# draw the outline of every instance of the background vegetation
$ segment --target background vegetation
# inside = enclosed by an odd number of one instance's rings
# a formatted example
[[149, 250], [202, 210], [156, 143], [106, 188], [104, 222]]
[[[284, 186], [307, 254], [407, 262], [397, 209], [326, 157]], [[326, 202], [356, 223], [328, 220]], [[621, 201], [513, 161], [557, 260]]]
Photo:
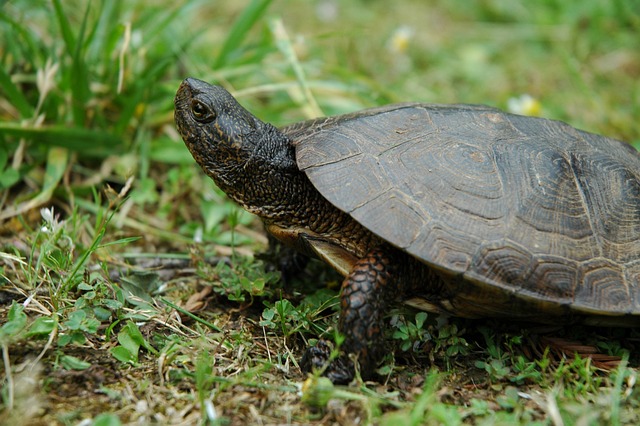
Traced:
[[259, 253], [267, 246], [259, 223], [231, 203], [201, 174], [173, 128], [173, 95], [186, 75], [224, 85], [261, 119], [281, 125], [316, 116], [336, 114], [392, 102], [483, 103], [518, 112], [564, 120], [577, 127], [627, 141], [640, 148], [640, 3], [626, 0], [502, 0], [304, 1], [92, 1], [0, 1], [0, 343], [3, 358], [0, 424], [412, 424], [637, 424], [640, 420], [637, 368], [638, 333], [634, 330], [557, 328], [452, 320], [446, 322], [399, 307], [390, 312], [389, 345], [394, 347], [381, 370], [383, 383], [363, 383], [337, 388], [317, 378], [306, 380], [296, 364], [306, 344], [335, 326], [335, 277], [318, 265], [285, 288]]

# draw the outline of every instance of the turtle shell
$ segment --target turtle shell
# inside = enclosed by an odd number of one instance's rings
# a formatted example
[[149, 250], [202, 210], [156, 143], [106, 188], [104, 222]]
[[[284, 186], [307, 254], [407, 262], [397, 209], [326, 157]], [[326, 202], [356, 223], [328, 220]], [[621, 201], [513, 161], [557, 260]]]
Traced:
[[510, 114], [484, 106], [462, 105], [398, 104], [342, 116], [318, 119], [292, 125], [282, 130], [295, 142], [298, 164], [321, 194], [334, 205], [389, 243], [445, 274], [535, 300], [570, 306], [582, 312], [600, 314], [640, 314], [640, 157], [637, 151], [623, 142], [578, 130], [562, 122]]

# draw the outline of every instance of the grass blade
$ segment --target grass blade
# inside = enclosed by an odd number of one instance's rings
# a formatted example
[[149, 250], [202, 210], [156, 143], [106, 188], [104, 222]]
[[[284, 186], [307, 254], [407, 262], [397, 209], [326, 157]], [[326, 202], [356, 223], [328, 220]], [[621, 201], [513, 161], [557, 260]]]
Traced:
[[221, 50], [214, 64], [214, 68], [218, 69], [227, 65], [233, 52], [237, 50], [245, 38], [248, 32], [263, 14], [272, 1], [270, 0], [253, 0], [243, 11], [234, 23], [228, 36], [225, 41]]
[[312, 118], [324, 115], [321, 109], [315, 99], [310, 89], [303, 69], [299, 61], [287, 32], [281, 19], [274, 19], [270, 24], [270, 28], [275, 37], [276, 44], [278, 48], [290, 64], [302, 91], [305, 101], [305, 112], [308, 118]]
[[85, 50], [83, 46], [85, 33], [89, 10], [91, 3], [88, 2], [81, 26], [75, 50], [73, 53], [73, 61], [70, 75], [71, 79], [70, 83], [73, 97], [72, 111], [75, 124], [80, 127], [84, 124], [85, 110], [85, 106], [90, 96], [87, 65], [84, 59], [84, 54]]
[[73, 54], [76, 49], [76, 41], [71, 28], [70, 24], [62, 7], [60, 0], [53, 0], [54, 10], [55, 8], [55, 14], [58, 21], [63, 38], [69, 54]]
[[10, 77], [3, 68], [0, 67], [0, 88], [4, 93], [6, 97], [19, 112], [22, 118], [29, 118], [33, 116], [34, 111], [32, 106], [22, 92], [18, 90], [18, 89], [12, 81]]
[[172, 65], [176, 59], [173, 55], [158, 60], [158, 63], [149, 68], [145, 74], [136, 82], [130, 85], [126, 100], [123, 104], [124, 105], [119, 118], [114, 127], [114, 132], [119, 135], [124, 134], [127, 128], [130, 124], [134, 116], [139, 112], [139, 108], [148, 101], [149, 92], [148, 88], [164, 73], [166, 69]]
[[173, 309], [201, 324], [202, 324], [211, 329], [218, 332], [222, 332], [223, 330], [214, 324], [207, 321], [178, 306], [172, 303], [165, 298], [161, 298], [161, 301], [166, 304]]
[[58, 147], [53, 147], [49, 149], [44, 179], [43, 187], [39, 194], [27, 201], [21, 203], [17, 205], [9, 206], [0, 212], [0, 221], [23, 213], [49, 201], [53, 193], [63, 176], [68, 164], [69, 158], [69, 154], [67, 149]]
[[38, 50], [32, 34], [32, 29], [28, 28], [24, 23], [20, 23], [13, 19], [2, 10], [0, 10], [0, 21], [4, 21], [11, 27], [10, 34], [12, 35], [11, 40], [14, 46], [3, 46], [6, 50], [3, 55], [10, 51], [14, 52], [18, 57], [13, 48], [15, 47], [19, 47], [18, 51], [26, 52], [25, 57], [27, 60], [31, 60], [31, 65], [35, 67], [32, 60], [38, 56]]
[[62, 7], [60, 0], [53, 0], [56, 15], [69, 56], [73, 58], [72, 63], [69, 83], [72, 95], [72, 114], [74, 119], [74, 123], [78, 126], [82, 126], [84, 122], [85, 110], [85, 106], [90, 95], [87, 66], [83, 56], [84, 50], [83, 46], [84, 38], [91, 2], [87, 3], [85, 13], [80, 28], [77, 40], [73, 34], [70, 23]]
[[67, 148], [72, 151], [82, 152], [82, 156], [102, 157], [119, 152], [114, 147], [122, 145], [122, 140], [118, 137], [108, 132], [79, 128], [68, 128], [60, 126], [45, 126], [37, 128], [29, 127], [23, 127], [15, 123], [0, 123], [0, 130], [3, 134], [30, 139], [37, 144], [44, 144]]

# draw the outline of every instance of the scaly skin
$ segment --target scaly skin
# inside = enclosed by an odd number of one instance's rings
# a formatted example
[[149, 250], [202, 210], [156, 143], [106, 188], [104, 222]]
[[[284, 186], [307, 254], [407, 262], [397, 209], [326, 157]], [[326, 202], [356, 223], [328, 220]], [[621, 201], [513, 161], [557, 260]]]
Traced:
[[[319, 239], [340, 247], [352, 258], [358, 259], [342, 285], [339, 330], [345, 336], [344, 351], [356, 355], [359, 360], [363, 377], [370, 377], [382, 354], [383, 316], [390, 301], [400, 298], [413, 286], [426, 279], [436, 279], [425, 266], [383, 243], [373, 234], [323, 198], [296, 165], [294, 148], [291, 140], [274, 127], [257, 119], [237, 103], [227, 91], [195, 79], [187, 79], [182, 84], [175, 98], [175, 118], [178, 130], [195, 159], [202, 168], [228, 196], [253, 213], [261, 217], [267, 226], [274, 225], [283, 229], [299, 229], [294, 237]], [[325, 370], [325, 374], [335, 382], [347, 382], [353, 377], [353, 367], [350, 361], [345, 357], [337, 360]], [[302, 363], [308, 370], [322, 367], [329, 353], [317, 348], [310, 348]], [[292, 241], [296, 248], [305, 250], [308, 244]], [[314, 254], [307, 249], [305, 254]]]
[[[313, 187], [304, 173], [299, 170], [295, 162], [295, 150], [290, 140], [272, 125], [260, 121], [239, 105], [231, 95], [223, 89], [194, 79], [186, 79], [175, 98], [175, 113], [177, 127], [186, 145], [199, 165], [228, 196], [250, 212], [260, 216], [267, 226], [274, 224], [283, 228], [299, 227], [322, 238], [335, 242], [360, 258], [379, 243], [379, 239], [357, 223], [349, 216], [328, 203]], [[192, 111], [194, 104], [198, 107], [208, 109], [215, 118], [198, 121]]]

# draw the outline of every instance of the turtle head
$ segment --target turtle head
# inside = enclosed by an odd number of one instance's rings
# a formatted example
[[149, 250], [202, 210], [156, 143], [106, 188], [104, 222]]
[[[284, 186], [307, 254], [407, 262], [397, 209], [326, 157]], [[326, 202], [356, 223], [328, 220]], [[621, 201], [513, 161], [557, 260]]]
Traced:
[[262, 122], [241, 106], [231, 94], [223, 88], [192, 78], [187, 78], [182, 83], [175, 97], [175, 118], [176, 126], [186, 145], [197, 162], [218, 186], [239, 202], [245, 204], [249, 200], [243, 200], [248, 194], [258, 192], [259, 188], [250, 191], [247, 187], [260, 179], [260, 174], [272, 173], [277, 170], [285, 170], [295, 168], [294, 149], [288, 138], [272, 125]]
[[201, 166], [208, 161], [206, 157], [218, 156], [229, 161], [242, 161], [243, 152], [250, 151], [255, 143], [256, 136], [265, 124], [255, 117], [240, 105], [230, 93], [220, 86], [211, 85], [203, 81], [192, 78], [187, 78], [182, 83], [175, 97], [175, 120], [177, 128], [187, 146]]

